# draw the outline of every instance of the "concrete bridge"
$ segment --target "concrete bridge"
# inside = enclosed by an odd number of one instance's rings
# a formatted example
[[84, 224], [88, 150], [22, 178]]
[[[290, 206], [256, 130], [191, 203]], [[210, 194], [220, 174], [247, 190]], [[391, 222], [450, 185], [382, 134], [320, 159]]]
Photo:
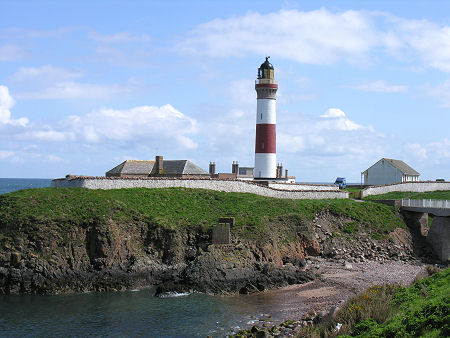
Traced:
[[426, 237], [427, 242], [430, 244], [436, 256], [440, 259], [442, 263], [450, 263], [450, 201], [446, 200], [417, 200], [403, 199], [400, 201], [395, 201], [395, 206], [399, 208], [402, 213], [408, 221], [408, 225], [419, 226], [419, 229], [428, 224], [428, 215], [431, 215], [433, 219]]

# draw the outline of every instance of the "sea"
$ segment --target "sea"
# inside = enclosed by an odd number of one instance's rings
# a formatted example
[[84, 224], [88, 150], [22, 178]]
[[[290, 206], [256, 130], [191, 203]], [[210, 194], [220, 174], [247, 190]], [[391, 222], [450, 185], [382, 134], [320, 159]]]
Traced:
[[[261, 326], [265, 323], [276, 324], [287, 318], [289, 311], [276, 293], [267, 292], [250, 295], [214, 296], [199, 293], [173, 294], [163, 298], [154, 297], [154, 288], [118, 292], [53, 295], [0, 295], [0, 337], [22, 337], [26, 336], [41, 337], [105, 337], [133, 337], [137, 336], [156, 337], [224, 337], [233, 332], [256, 325]], [[22, 189], [50, 187], [51, 179], [32, 179], [0, 178], [0, 195]]]

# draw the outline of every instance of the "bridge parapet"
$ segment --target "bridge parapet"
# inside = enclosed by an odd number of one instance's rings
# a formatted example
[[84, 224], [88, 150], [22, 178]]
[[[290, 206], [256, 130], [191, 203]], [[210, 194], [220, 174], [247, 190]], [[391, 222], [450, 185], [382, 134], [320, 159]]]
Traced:
[[406, 199], [402, 199], [401, 202], [401, 206], [407, 207], [411, 207], [432, 208], [449, 208], [450, 210], [450, 201], [448, 200], [440, 200], [426, 199], [418, 200]]
[[421, 200], [401, 199], [401, 210], [405, 210], [409, 211], [427, 213], [431, 214], [435, 216], [446, 217], [450, 217], [450, 201], [446, 200], [429, 200], [427, 199]]

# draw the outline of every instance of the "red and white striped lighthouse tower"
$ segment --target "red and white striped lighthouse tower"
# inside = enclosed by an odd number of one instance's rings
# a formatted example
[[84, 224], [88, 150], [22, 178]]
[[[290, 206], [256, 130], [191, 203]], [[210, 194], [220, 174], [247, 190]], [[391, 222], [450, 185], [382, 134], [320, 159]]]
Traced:
[[274, 81], [274, 69], [271, 63], [268, 61], [269, 57], [266, 57], [266, 61], [258, 68], [258, 77], [255, 83], [255, 89], [257, 93], [256, 135], [255, 150], [254, 179], [276, 179], [276, 93], [279, 85]]

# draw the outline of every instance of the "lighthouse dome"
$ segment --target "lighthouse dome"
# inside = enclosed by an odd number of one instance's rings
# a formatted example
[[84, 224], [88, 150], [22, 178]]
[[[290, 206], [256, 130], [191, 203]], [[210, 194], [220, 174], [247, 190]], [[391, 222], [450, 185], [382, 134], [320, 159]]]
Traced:
[[269, 56], [267, 57], [266, 58], [265, 62], [261, 64], [260, 69], [271, 69], [273, 70], [274, 69], [273, 65], [267, 60], [271, 57]]
[[261, 64], [261, 65], [258, 70], [258, 79], [265, 79], [270, 81], [273, 82], [274, 76], [274, 69], [273, 65], [267, 60], [271, 57], [269, 56], [267, 56], [265, 62]]

